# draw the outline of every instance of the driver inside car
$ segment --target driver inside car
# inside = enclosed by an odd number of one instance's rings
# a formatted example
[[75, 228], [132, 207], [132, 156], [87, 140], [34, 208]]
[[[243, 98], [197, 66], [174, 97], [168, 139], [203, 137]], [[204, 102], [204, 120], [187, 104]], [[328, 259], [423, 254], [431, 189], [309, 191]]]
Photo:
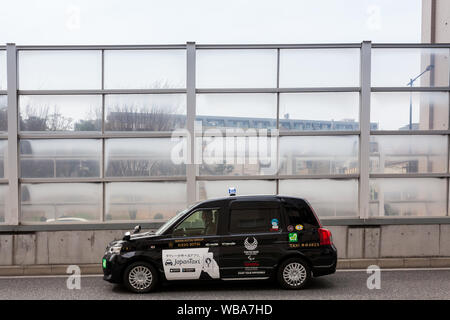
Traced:
[[204, 222], [205, 227], [204, 231], [204, 235], [216, 235], [217, 225], [214, 220], [213, 213], [213, 211], [211, 210], [206, 210], [202, 212], [202, 218]]

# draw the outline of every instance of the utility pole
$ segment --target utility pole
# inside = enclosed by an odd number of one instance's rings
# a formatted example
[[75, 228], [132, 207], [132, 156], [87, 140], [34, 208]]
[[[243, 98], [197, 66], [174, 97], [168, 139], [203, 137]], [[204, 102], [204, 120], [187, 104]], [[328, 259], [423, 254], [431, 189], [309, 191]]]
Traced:
[[[420, 77], [427, 72], [432, 70], [434, 68], [434, 64], [429, 64], [424, 71], [414, 78], [410, 79], [409, 83], [406, 85], [409, 86], [412, 88], [415, 81]], [[409, 130], [412, 130], [412, 91], [410, 91], [410, 101], [409, 120]]]

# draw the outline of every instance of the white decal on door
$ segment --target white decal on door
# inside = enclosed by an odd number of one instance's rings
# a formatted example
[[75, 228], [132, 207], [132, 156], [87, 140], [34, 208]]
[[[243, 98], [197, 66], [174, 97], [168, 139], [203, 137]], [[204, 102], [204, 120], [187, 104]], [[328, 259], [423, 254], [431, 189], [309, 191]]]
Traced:
[[255, 256], [260, 252], [254, 249], [256, 249], [258, 245], [258, 242], [256, 238], [254, 237], [250, 237], [252, 238], [247, 237], [244, 241], [244, 245], [246, 250], [244, 252], [245, 255], [247, 255], [248, 259], [251, 261], [255, 260]]
[[195, 248], [191, 249], [171, 249], [162, 251], [162, 259], [164, 271], [167, 280], [185, 279], [199, 279], [204, 272], [210, 277], [214, 279], [220, 278], [219, 267], [213, 256], [213, 252], [209, 252], [209, 248]]

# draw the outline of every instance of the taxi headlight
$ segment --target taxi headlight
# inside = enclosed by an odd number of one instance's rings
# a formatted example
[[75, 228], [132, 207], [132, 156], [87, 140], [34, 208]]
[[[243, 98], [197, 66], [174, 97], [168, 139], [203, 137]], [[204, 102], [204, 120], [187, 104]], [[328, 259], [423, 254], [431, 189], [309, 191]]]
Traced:
[[109, 253], [114, 254], [120, 254], [121, 248], [122, 248], [122, 244], [116, 244], [112, 246], [108, 249]]

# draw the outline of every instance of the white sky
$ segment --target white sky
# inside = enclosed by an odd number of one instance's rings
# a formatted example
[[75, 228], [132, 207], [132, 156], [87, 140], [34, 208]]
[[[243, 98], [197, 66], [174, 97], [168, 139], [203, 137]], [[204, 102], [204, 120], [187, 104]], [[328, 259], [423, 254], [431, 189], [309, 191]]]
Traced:
[[19, 44], [155, 44], [184, 43], [189, 40], [199, 43], [314, 43], [337, 42], [359, 42], [363, 40], [371, 40], [375, 42], [420, 42], [421, 0], [415, 0], [258, 0], [229, 0], [225, 1], [211, 0], [158, 0], [79, 0], [2, 0], [0, 15], [0, 44], [11, 42]]

